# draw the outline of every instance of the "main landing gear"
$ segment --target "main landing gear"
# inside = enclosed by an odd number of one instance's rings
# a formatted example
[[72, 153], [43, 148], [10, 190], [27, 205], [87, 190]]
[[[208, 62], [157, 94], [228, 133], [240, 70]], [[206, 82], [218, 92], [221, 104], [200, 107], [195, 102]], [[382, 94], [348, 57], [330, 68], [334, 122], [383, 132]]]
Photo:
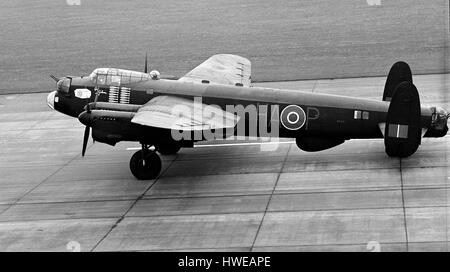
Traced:
[[130, 169], [132, 173], [137, 179], [144, 180], [154, 179], [160, 174], [161, 168], [161, 160], [159, 156], [156, 151], [163, 155], [172, 155], [177, 153], [181, 149], [181, 145], [176, 144], [168, 145], [157, 145], [154, 149], [150, 149], [150, 145], [146, 144], [142, 144], [142, 150], [138, 151], [131, 157], [130, 162]]
[[154, 179], [160, 174], [162, 164], [159, 156], [155, 150], [150, 150], [148, 145], [142, 143], [142, 150], [138, 151], [131, 157], [130, 162], [130, 169], [132, 173], [137, 179], [144, 180]]

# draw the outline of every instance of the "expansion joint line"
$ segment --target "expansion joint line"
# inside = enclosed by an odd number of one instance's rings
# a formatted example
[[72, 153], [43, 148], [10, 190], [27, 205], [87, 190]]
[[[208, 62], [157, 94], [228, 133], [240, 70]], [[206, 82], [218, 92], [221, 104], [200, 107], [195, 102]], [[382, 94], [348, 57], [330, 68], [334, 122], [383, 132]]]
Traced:
[[54, 176], [67, 166], [81, 155], [77, 155], [70, 159], [63, 165], [57, 169], [41, 181], [36, 185], [29, 190], [27, 192], [17, 199], [7, 207], [7, 208], [0, 212], [0, 214], [3, 214], [4, 213], [15, 205], [16, 205], [35, 190]]
[[118, 225], [125, 217], [128, 213], [137, 203], [137, 202], [141, 200], [145, 195], [159, 180], [159, 179], [172, 165], [175, 162], [179, 155], [177, 154], [175, 158], [171, 161], [168, 167], [156, 178], [154, 182], [149, 185], [144, 191], [144, 192], [137, 197], [126, 211], [118, 219], [111, 227], [107, 232], [95, 245], [90, 251], [93, 252], [106, 238]]
[[403, 180], [402, 163], [402, 159], [400, 158], [399, 160], [400, 164], [399, 171], [400, 169], [400, 174], [401, 190], [402, 202], [403, 216], [405, 233], [406, 245], [406, 250], [407, 252], [409, 251], [409, 247], [408, 230], [407, 225], [406, 210], [405, 206], [404, 187]]
[[311, 91], [313, 93], [314, 92], [318, 82], [318, 80], [315, 80], [314, 84]]
[[292, 145], [293, 144], [290, 144], [286, 154], [279, 172], [277, 176], [276, 181], [273, 188], [268, 201], [263, 215], [254, 238], [250, 251], [253, 251], [256, 241], [260, 231], [266, 215], [274, 193], [278, 184], [281, 174], [282, 172], [283, 174], [284, 167], [290, 152]]

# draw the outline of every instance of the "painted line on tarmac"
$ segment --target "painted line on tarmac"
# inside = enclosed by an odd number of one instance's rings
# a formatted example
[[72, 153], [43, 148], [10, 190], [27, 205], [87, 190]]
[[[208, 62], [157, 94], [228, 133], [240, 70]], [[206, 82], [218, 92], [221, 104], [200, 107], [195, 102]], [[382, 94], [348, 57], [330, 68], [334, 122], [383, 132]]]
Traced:
[[[219, 144], [206, 144], [194, 145], [194, 148], [209, 147], [217, 147], [236, 146], [245, 146], [260, 145], [279, 144], [291, 144], [295, 143], [295, 141], [291, 141], [275, 142], [269, 142], [271, 141], [267, 142], [249, 143], [239, 143]], [[139, 150], [142, 148], [140, 147], [128, 147], [130, 148], [126, 148], [126, 150]]]
[[[260, 145], [281, 144], [290, 144], [297, 143], [294, 141], [280, 141], [274, 142], [268, 141], [266, 142], [258, 142], [242, 143], [238, 143], [218, 144], [204, 144], [194, 145], [194, 148], [209, 147], [217, 147], [236, 146], [245, 146]], [[380, 139], [353, 139], [356, 140], [362, 141], [379, 140], [383, 140], [383, 138], [378, 138]], [[126, 150], [139, 150], [142, 148], [140, 147], [128, 147], [130, 148], [126, 148]], [[450, 135], [445, 135], [447, 136], [441, 137], [442, 138], [450, 138]]]

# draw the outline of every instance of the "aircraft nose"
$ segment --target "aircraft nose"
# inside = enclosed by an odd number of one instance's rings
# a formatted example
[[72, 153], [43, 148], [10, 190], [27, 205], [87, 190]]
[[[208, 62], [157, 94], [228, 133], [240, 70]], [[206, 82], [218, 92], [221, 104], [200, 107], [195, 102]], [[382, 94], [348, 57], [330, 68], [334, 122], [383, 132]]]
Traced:
[[47, 104], [50, 108], [54, 110], [54, 103], [55, 99], [56, 91], [52, 91], [52, 93], [51, 91], [47, 97]]

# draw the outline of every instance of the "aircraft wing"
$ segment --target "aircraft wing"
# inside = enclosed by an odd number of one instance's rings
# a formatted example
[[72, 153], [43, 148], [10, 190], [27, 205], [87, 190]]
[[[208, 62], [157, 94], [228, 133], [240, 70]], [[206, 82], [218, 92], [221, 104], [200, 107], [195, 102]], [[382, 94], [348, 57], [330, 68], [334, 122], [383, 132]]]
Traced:
[[235, 86], [236, 84], [249, 87], [251, 83], [251, 62], [247, 59], [236, 55], [226, 54], [219, 54], [211, 57], [202, 63], [184, 76], [179, 79], [179, 81], [201, 83], [205, 83], [226, 84]]
[[231, 113], [224, 111], [218, 107], [215, 107], [201, 103], [201, 102], [174, 96], [168, 96], [164, 95], [155, 97], [141, 107], [136, 113], [131, 122], [147, 126], [176, 130], [191, 131], [230, 128], [235, 126], [240, 118]]

